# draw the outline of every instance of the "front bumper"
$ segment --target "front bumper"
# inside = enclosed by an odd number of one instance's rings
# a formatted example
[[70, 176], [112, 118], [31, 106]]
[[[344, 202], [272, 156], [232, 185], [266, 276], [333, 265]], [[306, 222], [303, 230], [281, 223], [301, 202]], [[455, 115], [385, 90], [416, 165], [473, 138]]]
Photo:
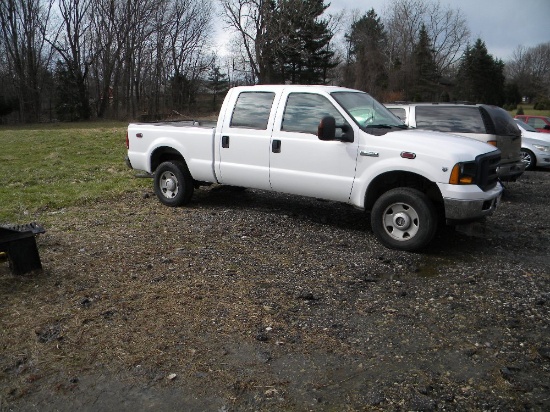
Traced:
[[536, 151], [535, 153], [536, 159], [536, 165], [537, 167], [546, 168], [550, 167], [550, 154], [547, 152]]
[[489, 192], [486, 197], [475, 199], [468, 199], [448, 198], [444, 197], [445, 216], [448, 224], [452, 224], [463, 223], [478, 220], [493, 213], [498, 206], [502, 195], [502, 186], [499, 185]]
[[498, 176], [501, 181], [512, 182], [516, 181], [524, 172], [526, 166], [524, 162], [521, 160], [515, 163], [500, 164], [497, 169]]

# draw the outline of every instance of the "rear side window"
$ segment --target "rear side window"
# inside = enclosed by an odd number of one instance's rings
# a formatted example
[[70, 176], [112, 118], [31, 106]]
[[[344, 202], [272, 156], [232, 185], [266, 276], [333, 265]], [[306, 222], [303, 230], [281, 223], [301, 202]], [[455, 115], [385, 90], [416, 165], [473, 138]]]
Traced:
[[[342, 125], [346, 122], [343, 117], [329, 100], [325, 97], [320, 95], [308, 93], [291, 93], [288, 97], [283, 120], [281, 127], [282, 131], [317, 134], [318, 130], [318, 126], [322, 118], [326, 116], [332, 116], [336, 119], [336, 124]], [[337, 138], [342, 133], [341, 129], [337, 129]]]
[[499, 107], [490, 105], [483, 105], [479, 107], [482, 114], [487, 113], [488, 116], [486, 126], [487, 124], [487, 133], [492, 134], [496, 134], [502, 136], [521, 136], [521, 132], [516, 123], [507, 111]]
[[416, 127], [420, 129], [435, 130], [435, 131], [461, 133], [487, 133], [480, 113], [477, 107], [451, 106], [435, 106], [416, 106]]
[[529, 124], [535, 128], [540, 129], [544, 128], [546, 124], [543, 119], [537, 118], [529, 118], [528, 123]]
[[242, 92], [238, 98], [233, 111], [230, 127], [235, 128], [245, 128], [261, 130], [266, 130], [268, 123], [275, 94], [271, 92]]
[[401, 108], [388, 108], [388, 110], [392, 112], [395, 115], [401, 120], [404, 122], [406, 122], [406, 114], [405, 109]]

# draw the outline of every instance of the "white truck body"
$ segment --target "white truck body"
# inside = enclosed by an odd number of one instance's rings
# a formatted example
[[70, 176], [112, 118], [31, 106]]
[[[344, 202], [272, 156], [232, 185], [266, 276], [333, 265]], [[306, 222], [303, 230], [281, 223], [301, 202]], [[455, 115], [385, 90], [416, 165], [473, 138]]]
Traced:
[[[348, 203], [371, 212], [382, 194], [394, 189], [406, 187], [424, 193], [435, 207], [442, 207], [449, 223], [478, 219], [493, 212], [503, 188], [494, 177], [500, 152], [492, 146], [466, 138], [434, 132], [406, 129], [400, 120], [364, 92], [329, 86], [274, 85], [237, 87], [230, 90], [224, 101], [215, 127], [205, 127], [190, 122], [174, 123], [130, 124], [128, 128], [128, 164], [133, 168], [157, 175], [160, 164], [175, 163], [184, 170], [188, 186], [191, 178], [195, 187], [207, 182], [288, 193]], [[164, 166], [162, 176], [155, 181], [155, 188], [160, 200], [167, 205], [177, 206], [189, 201], [193, 188], [175, 185], [185, 183]], [[410, 241], [411, 233], [400, 233], [395, 242], [381, 240], [390, 247], [412, 251], [426, 245], [425, 239], [420, 246]], [[467, 174], [478, 173], [471, 182], [455, 175], [463, 172]], [[325, 129], [333, 132], [322, 140], [320, 133]], [[337, 133], [329, 121], [336, 119]], [[185, 200], [181, 191], [188, 191]]]

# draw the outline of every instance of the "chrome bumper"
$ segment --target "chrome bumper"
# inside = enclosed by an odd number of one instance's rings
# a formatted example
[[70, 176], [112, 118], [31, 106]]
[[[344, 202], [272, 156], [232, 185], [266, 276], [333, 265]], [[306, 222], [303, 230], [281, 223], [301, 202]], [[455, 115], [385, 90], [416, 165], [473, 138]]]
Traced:
[[486, 200], [468, 200], [444, 199], [445, 213], [446, 219], [448, 224], [478, 220], [493, 213], [500, 202], [501, 196], [501, 192], [498, 195]]

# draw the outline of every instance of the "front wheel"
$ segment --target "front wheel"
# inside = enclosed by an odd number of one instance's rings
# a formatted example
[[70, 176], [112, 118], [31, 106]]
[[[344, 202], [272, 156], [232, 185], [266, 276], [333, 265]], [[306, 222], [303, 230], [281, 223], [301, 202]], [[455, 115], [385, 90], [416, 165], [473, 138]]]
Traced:
[[521, 151], [521, 157], [526, 166], [525, 170], [534, 170], [536, 166], [536, 159], [534, 153], [527, 149], [522, 148]]
[[194, 185], [192, 177], [187, 167], [183, 162], [173, 161], [167, 161], [159, 165], [155, 172], [154, 181], [154, 191], [159, 200], [165, 205], [173, 207], [185, 205], [190, 201], [194, 191]]
[[384, 193], [375, 203], [371, 212], [371, 227], [376, 237], [386, 246], [393, 249], [408, 251], [415, 251], [427, 246], [434, 237], [437, 227], [437, 214], [434, 205], [424, 193], [412, 188], [396, 188]]

